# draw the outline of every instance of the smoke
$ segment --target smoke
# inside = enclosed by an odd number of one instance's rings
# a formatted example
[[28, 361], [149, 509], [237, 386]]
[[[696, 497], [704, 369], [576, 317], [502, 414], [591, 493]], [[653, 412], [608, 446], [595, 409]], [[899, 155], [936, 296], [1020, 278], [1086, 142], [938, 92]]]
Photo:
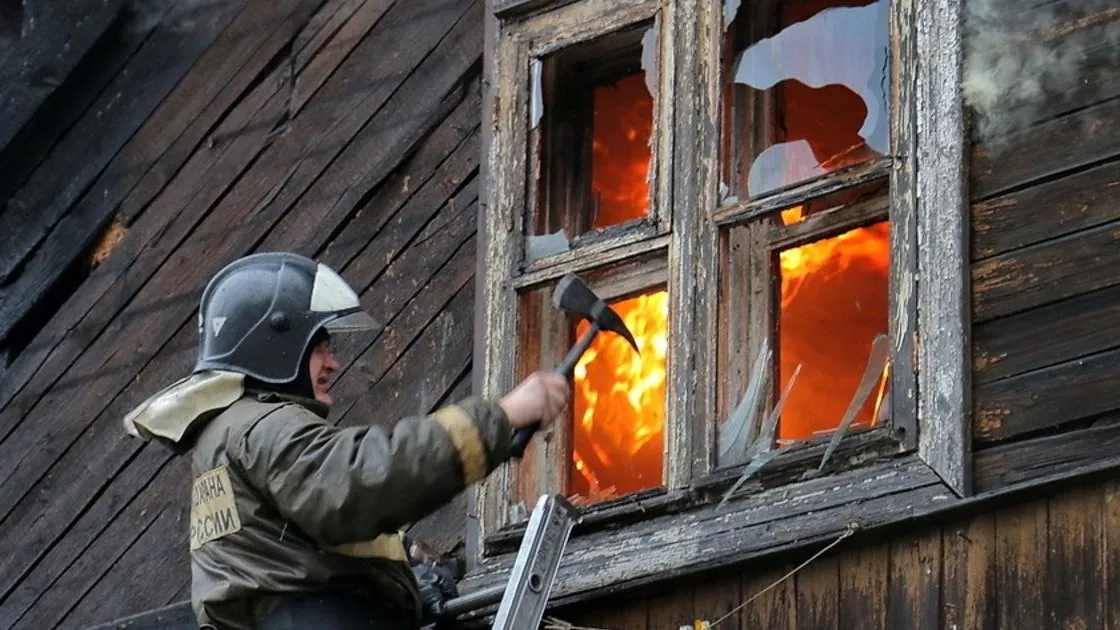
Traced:
[[208, 18], [213, 8], [235, 0], [129, 0], [127, 7], [127, 28], [132, 32], [146, 33], [161, 25], [174, 33], [184, 33], [193, 30], [199, 21]]
[[969, 0], [966, 4], [964, 41], [965, 53], [962, 90], [965, 101], [974, 111], [973, 127], [976, 141], [990, 141], [1019, 130], [1047, 116], [1046, 107], [1076, 91], [1080, 103], [1088, 103], [1105, 96], [1102, 91], [1111, 87], [1105, 82], [1097, 82], [1087, 75], [1090, 70], [1113, 67], [1120, 62], [1120, 9], [1115, 0]]

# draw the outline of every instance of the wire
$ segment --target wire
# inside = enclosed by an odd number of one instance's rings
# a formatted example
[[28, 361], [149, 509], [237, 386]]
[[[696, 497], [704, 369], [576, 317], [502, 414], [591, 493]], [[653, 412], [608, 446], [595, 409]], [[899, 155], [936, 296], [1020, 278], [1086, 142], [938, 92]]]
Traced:
[[844, 540], [862, 529], [858, 523], [850, 523], [836, 539], [805, 561], [775, 581], [710, 624], [712, 629], [744, 608], [755, 600], [804, 568]]

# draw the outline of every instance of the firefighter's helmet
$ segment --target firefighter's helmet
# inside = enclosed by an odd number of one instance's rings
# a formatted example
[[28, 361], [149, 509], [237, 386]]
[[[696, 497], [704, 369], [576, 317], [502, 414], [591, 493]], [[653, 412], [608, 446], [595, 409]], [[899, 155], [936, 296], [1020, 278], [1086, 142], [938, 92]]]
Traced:
[[282, 385], [296, 382], [306, 368], [304, 363], [313, 341], [328, 333], [377, 329], [379, 325], [361, 306], [356, 292], [333, 270], [304, 256], [291, 253], [260, 253], [239, 259], [218, 272], [204, 290], [199, 309], [199, 356], [193, 373], [216, 370], [241, 373], [264, 384]]

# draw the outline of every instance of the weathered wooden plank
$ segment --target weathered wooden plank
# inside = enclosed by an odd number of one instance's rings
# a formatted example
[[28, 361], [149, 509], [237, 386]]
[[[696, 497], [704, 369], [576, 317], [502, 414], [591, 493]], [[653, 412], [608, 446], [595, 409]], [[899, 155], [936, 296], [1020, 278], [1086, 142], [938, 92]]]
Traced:
[[1120, 161], [1114, 161], [1041, 183], [1021, 190], [992, 198], [972, 205], [972, 238], [971, 255], [973, 260], [984, 259], [1120, 219], [1120, 204], [1117, 200], [1120, 189]]
[[995, 534], [996, 515], [989, 513], [976, 516], [968, 521], [947, 524], [943, 529], [943, 570], [941, 578], [941, 627], [946, 629], [995, 630], [998, 626], [996, 603], [1001, 595], [996, 591]]
[[978, 452], [975, 457], [975, 485], [979, 492], [992, 493], [1011, 486], [1020, 486], [1048, 478], [1083, 473], [1107, 468], [1117, 463], [1116, 453], [1120, 453], [1120, 428], [1114, 425], [1103, 425], [1009, 444], [990, 447]]
[[[1045, 578], [1049, 564], [1047, 540], [1047, 503], [1044, 499], [1014, 506], [998, 513], [995, 534], [996, 591], [999, 595], [995, 602], [1000, 628], [1022, 628], [1037, 627], [1042, 619], [1047, 619], [1045, 599], [1038, 596], [1050, 587]], [[1038, 605], [1025, 606], [1023, 602], [1034, 602]]]
[[[719, 236], [716, 226], [708, 218], [709, 209], [717, 207], [720, 169], [716, 155], [720, 140], [720, 100], [707, 86], [718, 86], [720, 70], [721, 12], [716, 3], [680, 3], [666, 14], [666, 30], [659, 39], [668, 57], [662, 59], [659, 74], [664, 77], [694, 77], [694, 81], [663, 81], [659, 97], [662, 107], [673, 114], [659, 122], [666, 135], [662, 149], [662, 188], [672, 193], [659, 212], [672, 229], [669, 251], [668, 293], [671, 298], [667, 370], [674, 375], [666, 403], [666, 418], [696, 418], [702, 422], [672, 422], [667, 426], [665, 472], [666, 485], [671, 489], [686, 487], [692, 479], [709, 473], [716, 459], [710, 449], [715, 445], [717, 376], [716, 353], [713, 344], [698, 340], [707, 332], [715, 335], [717, 328]], [[692, 146], [694, 151], [672, 152], [672, 146]]]
[[612, 606], [605, 609], [598, 623], [600, 627], [615, 630], [647, 630], [650, 623], [647, 598], [640, 597], [628, 597]]
[[[184, 491], [183, 500], [163, 508], [158, 517], [129, 548], [127, 552], [110, 567], [92, 589], [75, 600], [60, 623], [60, 627], [79, 626], [106, 621], [162, 605], [168, 596], [176, 591], [180, 580], [189, 576], [188, 537], [189, 505]], [[169, 576], [179, 576], [179, 580], [169, 580]]]
[[239, 2], [220, 3], [199, 22], [198, 28], [180, 32], [171, 25], [160, 25], [118, 77], [52, 151], [24, 187], [8, 200], [7, 211], [0, 215], [0, 251], [4, 251], [0, 279], [0, 340], [4, 339], [26, 316], [35, 317], [34, 309], [66, 270], [87, 251], [116, 209], [111, 205], [86, 203], [73, 207], [116, 155], [241, 8]]
[[649, 617], [649, 630], [676, 630], [691, 623], [695, 620], [694, 585], [690, 583], [677, 583], [654, 593], [650, 602], [656, 602], [656, 612]]
[[889, 176], [890, 216], [890, 246], [891, 256], [888, 305], [890, 315], [888, 325], [890, 338], [893, 342], [890, 373], [890, 401], [891, 423], [909, 448], [916, 448], [918, 443], [917, 342], [918, 327], [916, 278], [918, 273], [917, 180], [917, 144], [916, 99], [917, 47], [915, 23], [915, 2], [892, 2], [889, 8], [890, 39], [892, 43], [890, 68], [891, 120], [890, 128], [894, 167]]
[[317, 37], [307, 47], [315, 53], [303, 64], [296, 60], [297, 75], [294, 80], [293, 92], [290, 104], [290, 116], [296, 116], [339, 65], [356, 47], [385, 14], [393, 4], [393, 0], [363, 0], [356, 3], [351, 0], [350, 6], [344, 7], [322, 31], [332, 35], [320, 45]]
[[[769, 587], [792, 569], [793, 565], [776, 565], [768, 570], [745, 573], [742, 577], [741, 591], [744, 603], [749, 598], [755, 599], [738, 614], [738, 620], [742, 628], [764, 628], [778, 630], [797, 628], [795, 583], [791, 576], [763, 594], [763, 590]], [[705, 584], [704, 589], [711, 587]]]
[[[266, 170], [268, 182], [254, 187], [254, 202], [262, 213], [282, 212], [298, 202], [302, 211], [267, 235], [260, 246], [267, 249], [286, 239], [302, 250], [314, 240], [314, 232], [341, 225], [378, 183], [418, 146], [421, 139], [463, 98], [465, 85], [478, 61], [480, 4], [475, 0], [444, 2], [421, 0], [406, 5], [396, 4], [336, 72], [336, 78], [349, 77], [359, 70], [350, 67], [366, 53], [387, 59], [382, 65], [364, 70], [373, 74], [364, 78], [370, 88], [361, 94], [344, 79], [339, 87], [344, 96], [361, 96], [353, 112], [346, 111], [327, 94], [305, 108], [305, 115], [294, 120], [290, 133], [279, 140], [278, 145], [291, 136], [297, 144], [313, 131], [313, 142], [290, 154], [277, 154], [280, 159]], [[295, 123], [316, 115], [328, 126], [298, 129]], [[380, 50], [401, 48], [401, 54], [384, 58]], [[400, 148], [395, 151], [383, 150], [388, 143]], [[377, 51], [366, 50], [376, 42]], [[329, 167], [330, 177], [322, 177]]]
[[806, 630], [832, 630], [839, 626], [839, 604], [841, 556], [835, 552], [821, 557], [796, 575], [796, 597], [795, 606], [797, 627]]
[[962, 0], [938, 0], [918, 3], [915, 12], [918, 69], [916, 81], [917, 158], [916, 203], [918, 253], [918, 277], [917, 308], [923, 324], [919, 332], [918, 375], [919, 454], [953, 491], [963, 496], [970, 494], [971, 420], [970, 291], [968, 271], [968, 201], [963, 103], [959, 91], [963, 56], [961, 30]]
[[[985, 145], [973, 146], [971, 155], [970, 182], [970, 193], [972, 201], [980, 201], [1044, 178], [1109, 159], [1120, 152], [1110, 131], [1120, 126], [1120, 97], [1087, 108], [1078, 110], [1035, 126], [1020, 130], [1009, 136], [999, 146]], [[1055, 147], [1066, 147], [1061, 151], [1039, 151], [1039, 147]]]
[[821, 197], [838, 191], [887, 178], [893, 168], [893, 157], [887, 156], [849, 167], [750, 199], [725, 206], [711, 212], [711, 219], [721, 226], [746, 222], [760, 217], [801, 203], [809, 199]]
[[[173, 93], [169, 95], [85, 197], [78, 204], [121, 204], [120, 213], [130, 224], [130, 233], [111, 258], [86, 280], [63, 308], [21, 354], [0, 383], [0, 410], [6, 407], [36, 373], [44, 383], [20, 403], [31, 406], [43, 391], [77, 357], [76, 350], [55, 351], [64, 340], [76, 344], [79, 350], [88, 346], [120, 305], [97, 323], [82, 320], [97, 301], [113, 286], [126, 270], [149, 269], [134, 264], [136, 254], [125, 255], [129, 242], [147, 243], [147, 239], [162, 233], [162, 226], [146, 232], [142, 223], [131, 222], [192, 154], [199, 140], [227, 113], [274, 54], [291, 37], [291, 32], [267, 35], [284, 23], [290, 32], [301, 15], [291, 8], [308, 5], [298, 0], [270, 3], [254, 3], [219, 37], [198, 62], [199, 72], [189, 72]], [[0, 420], [0, 437], [10, 430]], [[223, 124], [228, 125], [239, 116], [235, 111]], [[57, 361], [44, 365], [49, 358]], [[231, 128], [240, 129], [237, 122]]]
[[1120, 408], [1120, 393], [1115, 386], [1115, 379], [1120, 370], [1120, 349], [1113, 349], [1089, 356], [980, 386], [975, 391], [975, 423], [976, 439], [984, 441], [1000, 441], [1028, 432], [1090, 417]]
[[865, 545], [847, 552], [841, 558], [838, 602], [839, 608], [839, 629], [857, 630], [863, 628], [870, 630], [882, 630], [886, 628], [889, 597], [888, 582], [889, 574], [890, 552], [888, 545]]
[[[152, 31], [133, 28], [120, 28], [120, 16], [104, 36], [87, 52], [81, 66], [67, 78], [20, 129], [5, 147], [0, 147], [0, 172], [5, 174], [0, 181], [0, 199], [7, 199], [22, 186], [59, 140], [80, 118], [88, 113], [90, 105], [97, 99], [108, 84], [117, 78], [122, 68], [129, 63], [136, 51], [148, 38]], [[4, 59], [0, 52], [0, 65]]]
[[[184, 322], [192, 318], [197, 293], [214, 270], [258, 244], [259, 235], [277, 222], [290, 208], [277, 200], [287, 196], [269, 197], [272, 201], [254, 202], [252, 197], [267, 193], [261, 189], [264, 176], [251, 179], [244, 178], [224, 197], [201, 233], [188, 241], [176, 251], [176, 260], [211, 260], [214, 267], [174, 264], [164, 265], [128, 306], [121, 317], [115, 318], [93, 348], [102, 347], [101, 351], [89, 351], [73, 365], [69, 375], [79, 377], [141, 367], [168, 336], [168, 317]], [[423, 137], [435, 122], [411, 115], [427, 99], [427, 89], [443, 93], [441, 82], [452, 82], [461, 75], [462, 69], [446, 63], [440, 66], [446, 72], [436, 81], [408, 81], [389, 103], [385, 116], [397, 122], [384, 122], [394, 130], [389, 137], [365, 140], [379, 147], [381, 159], [373, 164], [354, 155], [348, 165], [360, 160], [365, 166], [365, 179], [383, 178]], [[322, 222], [323, 204], [310, 207], [303, 206], [295, 217], [267, 236], [262, 246], [298, 250], [317, 249], [330, 234], [331, 224]], [[0, 451], [27, 452], [26, 443], [37, 440], [47, 445], [53, 432], [63, 430], [58, 426], [33, 425], [31, 430], [18, 433], [0, 444]], [[132, 376], [122, 372], [96, 381], [84, 391], [85, 395], [103, 400], [107, 392]], [[0, 504], [4, 504], [27, 478], [50, 458], [42, 458], [20, 470], [20, 480], [9, 479], [0, 489]], [[128, 334], [148, 341], [125, 357], [104, 348]], [[74, 402], [59, 395], [49, 394], [36, 408], [37, 413], [56, 414], [58, 405]], [[8, 475], [19, 463], [14, 455], [0, 465], [0, 476]], [[471, 45], [468, 39], [454, 38], [447, 43], [457, 48]], [[311, 200], [320, 199], [318, 187], [307, 192]], [[339, 188], [341, 180], [333, 179], [321, 186]], [[184, 287], [168, 297], [164, 287]], [[444, 55], [428, 57], [429, 64], [440, 60]], [[345, 218], [341, 210], [334, 218], [338, 222]], [[277, 234], [290, 234], [293, 240], [285, 240]], [[254, 229], [234, 229], [251, 223]], [[270, 152], [258, 164], [263, 168]], [[427, 26], [417, 20], [415, 28]], [[447, 19], [447, 8], [439, 14]], [[335, 177], [344, 177], [346, 172], [338, 172]], [[181, 298], [169, 303], [169, 298]]]
[[[695, 588], [693, 604], [695, 618], [713, 622], [727, 615], [745, 599], [741, 591], [742, 573], [737, 571], [717, 576], [713, 575]], [[742, 630], [741, 614], [734, 614], [718, 627], [725, 627], [729, 630]], [[650, 601], [649, 611], [652, 618], [660, 615], [660, 603], [655, 599]]]
[[[186, 460], [177, 458], [157, 469], [159, 474], [168, 474], [176, 480], [175, 493], [149, 491], [153, 478], [148, 467], [158, 462], [168, 462], [167, 454], [154, 446], [142, 450], [135, 461], [124, 469], [109, 488], [108, 503], [120, 511], [112, 519], [102, 521], [103, 511], [95, 510], [78, 518], [60, 541], [26, 576], [0, 606], [0, 614], [17, 621], [18, 627], [35, 628], [55, 627], [83, 593], [87, 593], [113, 564], [118, 561], [167, 506], [186, 504], [189, 467]], [[187, 577], [190, 568], [185, 566], [160, 579], [170, 588], [172, 583]]]
[[887, 627], [899, 630], [910, 628], [930, 628], [947, 627], [942, 624], [941, 593], [943, 586], [942, 575], [942, 536], [940, 528], [934, 527], [921, 533], [907, 535], [892, 541], [890, 545], [888, 618]]
[[394, 365], [362, 396], [347, 409], [340, 421], [347, 424], [368, 424], [372, 418], [384, 426], [392, 426], [401, 416], [426, 413], [437, 403], [451, 384], [448, 380], [457, 376], [470, 366], [469, 348], [473, 331], [472, 307], [473, 291], [468, 284], [453, 295], [449, 303], [413, 344], [397, 351]]
[[1120, 346], [1120, 332], [1114, 324], [1120, 317], [1120, 286], [1115, 286], [980, 324], [974, 328], [972, 365], [974, 383], [980, 385], [1073, 360]]
[[116, 20], [124, 4], [124, 0], [83, 0], [76, 2], [61, 3], [51, 2], [30, 2], [25, 5], [20, 40], [9, 52], [0, 69], [0, 148], [6, 147], [42, 104], [66, 79], [87, 53]]
[[1120, 279], [1115, 270], [1120, 262], [1120, 222], [1113, 221], [1069, 235], [978, 262], [972, 266], [973, 298], [973, 322], [978, 323], [1118, 284]]
[[[339, 401], [348, 401], [336, 411], [340, 417], [346, 417], [354, 406], [366, 409], [375, 402], [369, 400], [371, 381], [375, 382], [384, 376], [402, 351], [414, 343], [418, 330], [418, 321], [429, 321], [473, 277], [469, 267], [470, 257], [474, 252], [473, 243], [467, 241], [459, 245], [453, 243], [446, 262], [428, 268], [428, 281], [437, 284], [438, 289], [428, 286], [421, 290], [415, 288], [397, 298], [392, 292], [381, 292], [381, 287], [375, 284], [370, 291], [371, 295], [384, 294], [386, 300], [396, 306], [389, 316], [381, 315], [385, 328], [376, 338], [359, 346], [361, 354], [350, 370], [339, 378], [334, 387]], [[401, 268], [418, 257], [413, 255], [402, 258]]]
[[[1000, 142], [1007, 130], [1020, 129], [1120, 95], [1120, 69], [1115, 62], [1120, 56], [1120, 47], [1114, 35], [1117, 12], [1108, 2], [1049, 2], [989, 3], [979, 6], [968, 16], [976, 22], [970, 26], [971, 33], [984, 38], [973, 47], [975, 57], [970, 65], [979, 72], [974, 83], [986, 82], [984, 89], [1004, 90], [995, 104], [995, 120], [977, 120], [972, 129], [974, 141]], [[989, 84], [1000, 72], [991, 66], [1009, 63], [1028, 63], [1036, 55], [1065, 60], [1062, 72], [1044, 71], [1035, 75], [1037, 93], [996, 78], [997, 87]]]
[[1100, 487], [1072, 488], [1049, 499], [1048, 536], [1049, 546], [1048, 569], [1045, 580], [1047, 586], [1044, 595], [1049, 616], [1045, 625], [1055, 628], [1100, 628], [1104, 622], [1104, 567], [1102, 562], [1104, 547], [1102, 537], [1103, 496]]
[[1117, 578], [1120, 574], [1120, 480], [1107, 480], [1101, 489], [1103, 495], [1102, 518], [1102, 539], [1103, 571], [1104, 627], [1113, 630], [1120, 628], [1120, 582]]

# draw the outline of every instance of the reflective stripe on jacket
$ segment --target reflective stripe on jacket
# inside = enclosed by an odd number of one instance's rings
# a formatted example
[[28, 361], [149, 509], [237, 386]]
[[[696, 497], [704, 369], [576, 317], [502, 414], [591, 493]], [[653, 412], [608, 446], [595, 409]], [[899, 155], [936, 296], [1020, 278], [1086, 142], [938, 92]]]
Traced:
[[404, 418], [389, 432], [377, 426], [335, 428], [305, 405], [266, 394], [245, 396], [206, 424], [192, 447], [191, 539], [192, 599], [199, 623], [225, 630], [250, 630], [258, 619], [276, 607], [285, 594], [341, 589], [378, 600], [418, 626], [421, 612], [417, 587], [398, 530], [435, 510], [508, 459], [509, 422], [499, 406], [474, 398], [444, 408], [431, 415]]

